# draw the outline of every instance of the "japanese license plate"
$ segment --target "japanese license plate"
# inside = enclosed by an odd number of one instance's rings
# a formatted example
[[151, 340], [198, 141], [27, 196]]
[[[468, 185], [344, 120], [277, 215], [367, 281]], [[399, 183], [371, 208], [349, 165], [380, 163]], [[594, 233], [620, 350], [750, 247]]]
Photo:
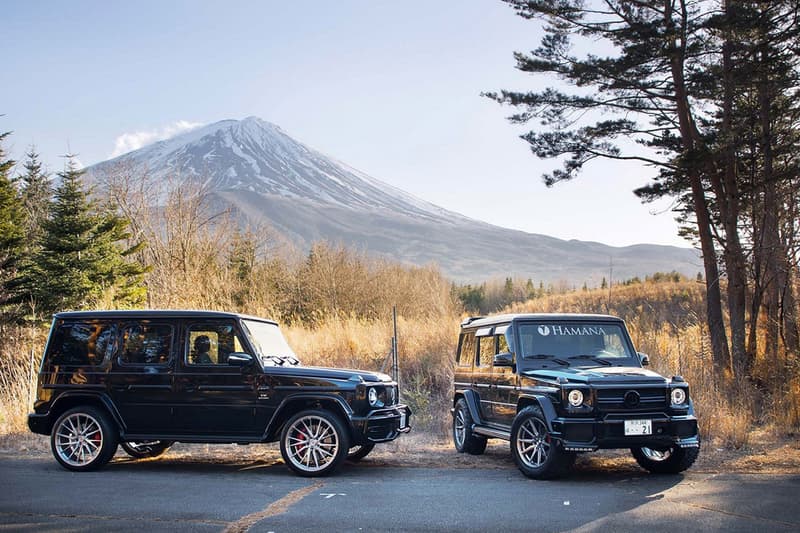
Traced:
[[640, 420], [624, 420], [624, 433], [626, 436], [641, 435], [652, 435], [652, 421], [648, 419], [644, 419]]
[[406, 415], [405, 411], [401, 411], [400, 416], [399, 425], [399, 429], [404, 429], [406, 426]]

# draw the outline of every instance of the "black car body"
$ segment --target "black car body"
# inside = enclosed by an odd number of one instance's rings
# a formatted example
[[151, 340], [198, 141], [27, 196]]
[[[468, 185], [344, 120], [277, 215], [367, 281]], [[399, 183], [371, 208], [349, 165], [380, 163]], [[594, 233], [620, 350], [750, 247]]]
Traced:
[[64, 467], [73, 470], [91, 470], [102, 466], [114, 455], [118, 443], [135, 458], [161, 455], [174, 442], [250, 444], [280, 441], [284, 461], [300, 476], [326, 475], [336, 469], [345, 458], [360, 459], [377, 443], [390, 441], [409, 430], [410, 409], [398, 402], [398, 386], [386, 375], [374, 372], [301, 366], [274, 321], [231, 313], [203, 311], [86, 311], [55, 314], [39, 374], [37, 398], [27, 422], [32, 432], [49, 435], [54, 456]]
[[453, 417], [453, 437], [457, 451], [479, 454], [485, 449], [487, 437], [510, 440], [513, 457], [524, 474], [534, 478], [556, 477], [570, 467], [577, 453], [612, 448], [630, 448], [640, 465], [653, 472], [679, 472], [689, 467], [698, 455], [700, 442], [695, 414], [687, 383], [679, 376], [666, 378], [643, 367], [648, 364], [648, 357], [635, 351], [623, 321], [613, 316], [565, 314], [518, 314], [467, 319], [462, 324], [454, 373]]

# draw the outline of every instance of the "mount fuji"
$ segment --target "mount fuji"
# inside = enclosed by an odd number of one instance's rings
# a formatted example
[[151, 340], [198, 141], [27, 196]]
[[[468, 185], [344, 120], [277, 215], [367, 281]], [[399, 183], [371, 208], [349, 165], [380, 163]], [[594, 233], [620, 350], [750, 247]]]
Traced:
[[644, 244], [616, 248], [595, 242], [566, 240], [499, 227], [460, 215], [415, 197], [298, 142], [275, 125], [253, 116], [240, 120], [224, 120], [155, 143], [87, 168], [89, 176], [100, 176], [120, 165], [146, 172], [150, 179], [163, 180], [169, 176], [201, 182], [217, 200], [234, 208], [243, 222], [267, 223], [303, 249], [318, 240], [340, 242], [372, 254], [416, 265], [435, 263], [453, 280], [474, 282], [507, 276], [531, 278], [537, 281], [597, 284], [607, 274], [611, 262], [616, 280], [673, 270], [692, 276], [699, 270], [699, 257], [694, 250], [668, 246]]

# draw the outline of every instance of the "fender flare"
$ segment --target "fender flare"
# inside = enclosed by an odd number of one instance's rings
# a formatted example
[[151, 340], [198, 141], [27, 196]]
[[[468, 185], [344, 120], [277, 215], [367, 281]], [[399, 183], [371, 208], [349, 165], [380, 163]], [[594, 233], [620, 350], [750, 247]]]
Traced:
[[[48, 413], [57, 412], [61, 413], [70, 408], [68, 407], [62, 410], [60, 407], [66, 403], [100, 403], [112, 418], [118, 429], [119, 436], [125, 435], [126, 425], [113, 401], [106, 392], [76, 391], [66, 391], [61, 393], [51, 406]], [[51, 430], [53, 425], [58, 417], [49, 416], [50, 419], [48, 423]]]
[[479, 402], [477, 394], [472, 389], [462, 389], [456, 391], [454, 395], [454, 405], [459, 397], [463, 397], [467, 405], [471, 417], [474, 423], [479, 425], [483, 423], [483, 421], [480, 415]]
[[348, 432], [352, 434], [352, 427], [351, 416], [353, 412], [351, 407], [347, 403], [341, 396], [334, 394], [322, 394], [310, 392], [304, 393], [301, 392], [287, 396], [283, 399], [276, 409], [266, 426], [262, 438], [264, 442], [269, 442], [271, 437], [275, 436], [279, 428], [276, 423], [283, 420], [283, 416], [289, 405], [295, 402], [321, 401], [332, 402], [338, 407], [338, 414], [342, 416], [344, 421], [347, 425]]
[[544, 395], [534, 394], [526, 394], [520, 396], [518, 402], [518, 412], [521, 411], [520, 404], [527, 404], [526, 405], [535, 404], [540, 408], [544, 416], [548, 431], [553, 432], [553, 427], [552, 422], [557, 418], [557, 414], [550, 398]]

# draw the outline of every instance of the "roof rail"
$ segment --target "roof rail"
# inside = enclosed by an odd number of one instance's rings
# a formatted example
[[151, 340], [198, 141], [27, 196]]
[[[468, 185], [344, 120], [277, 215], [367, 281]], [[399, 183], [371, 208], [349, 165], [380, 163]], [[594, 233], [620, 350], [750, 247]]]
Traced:
[[461, 327], [462, 327], [466, 326], [475, 321], [486, 317], [484, 316], [470, 316], [472, 317], [468, 317], [461, 322]]

